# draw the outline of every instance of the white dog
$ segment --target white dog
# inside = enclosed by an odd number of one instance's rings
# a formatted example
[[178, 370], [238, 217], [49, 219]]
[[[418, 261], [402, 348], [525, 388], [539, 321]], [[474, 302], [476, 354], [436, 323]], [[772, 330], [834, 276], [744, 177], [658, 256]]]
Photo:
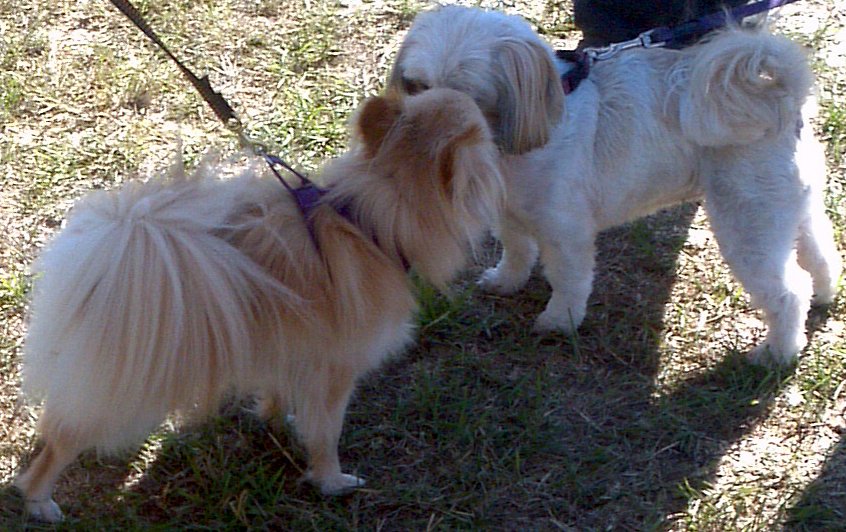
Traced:
[[822, 149], [802, 122], [801, 111], [813, 81], [804, 52], [789, 40], [760, 31], [726, 30], [687, 50], [645, 49], [627, 51], [613, 59], [595, 63], [588, 78], [567, 99], [567, 111], [563, 112], [559, 76], [565, 67], [521, 18], [494, 12], [452, 6], [419, 15], [400, 49], [388, 90], [408, 95], [433, 87], [451, 87], [472, 95], [488, 118], [502, 150], [509, 204], [498, 230], [505, 250], [498, 265], [484, 273], [479, 284], [494, 292], [511, 293], [524, 285], [539, 254], [553, 291], [549, 303], [536, 322], [536, 329], [572, 332], [583, 320], [592, 284], [597, 233], [677, 203], [703, 198], [722, 254], [757, 305], [764, 309], [769, 330], [766, 340], [752, 352], [752, 360], [791, 363], [806, 343], [804, 325], [811, 298], [811, 282], [799, 266], [811, 273], [815, 302], [826, 304], [834, 298], [841, 265], [823, 203], [824, 161]]

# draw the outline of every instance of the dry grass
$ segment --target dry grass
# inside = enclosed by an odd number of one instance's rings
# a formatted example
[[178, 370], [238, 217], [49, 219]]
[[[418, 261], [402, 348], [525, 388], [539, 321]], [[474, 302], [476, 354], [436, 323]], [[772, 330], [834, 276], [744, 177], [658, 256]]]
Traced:
[[[618, 529], [745, 530], [846, 528], [846, 367], [846, 308], [842, 301], [810, 317], [811, 343], [797, 368], [774, 373], [745, 364], [742, 353], [762, 335], [762, 323], [723, 263], [699, 208], [686, 205], [603, 235], [595, 293], [579, 337], [533, 336], [528, 330], [549, 294], [539, 275], [519, 295], [505, 298], [481, 294], [472, 287], [473, 275], [494, 261], [495, 245], [448, 299], [421, 287], [424, 302], [419, 346], [366, 381], [353, 402], [342, 443], [342, 461], [368, 479], [368, 488], [342, 499], [325, 500], [296, 482], [304, 463], [295, 443], [268, 430], [237, 404], [228, 405], [214, 422], [184, 430], [163, 427], [136, 456], [105, 460], [87, 454], [63, 476], [56, 497], [71, 516], [66, 528], [176, 528], [397, 529], [458, 528], [565, 530]], [[0, 524], [23, 529], [20, 498], [8, 485], [35, 443], [33, 415], [17, 405], [18, 369], [29, 283], [26, 266], [60, 222], [69, 204], [89, 189], [113, 186], [165, 164], [180, 138], [189, 161], [210, 147], [231, 152], [236, 145], [170, 65], [105, 1], [0, 1], [0, 359]], [[273, 141], [277, 150], [305, 169], [344, 148], [344, 123], [361, 98], [379, 90], [406, 27], [424, 3], [413, 0], [249, 0], [144, 2], [138, 4], [170, 44], [233, 102], [256, 136]], [[812, 47], [821, 84], [822, 113], [815, 129], [828, 143], [830, 167], [828, 205], [843, 245], [846, 214], [846, 9], [832, 1], [804, 0], [785, 11], [778, 27]], [[527, 17], [556, 44], [574, 42], [568, 3], [516, 0], [494, 4]]]

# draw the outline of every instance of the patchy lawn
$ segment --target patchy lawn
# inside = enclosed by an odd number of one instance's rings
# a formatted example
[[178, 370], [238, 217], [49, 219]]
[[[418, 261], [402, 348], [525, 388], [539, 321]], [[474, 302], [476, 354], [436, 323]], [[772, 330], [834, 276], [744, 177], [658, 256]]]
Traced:
[[[762, 321], [723, 263], [700, 208], [690, 204], [603, 234], [595, 288], [587, 318], [577, 337], [532, 335], [531, 325], [550, 293], [539, 273], [519, 295], [503, 297], [479, 293], [472, 281], [499, 253], [495, 243], [447, 298], [422, 287], [419, 345], [365, 380], [351, 405], [341, 447], [343, 465], [368, 479], [367, 488], [340, 499], [324, 499], [297, 481], [305, 464], [297, 444], [253, 418], [244, 402], [226, 405], [217, 419], [189, 428], [162, 427], [137, 454], [112, 459], [86, 454], [62, 476], [55, 496], [69, 518], [60, 528], [418, 529], [663, 530], [829, 530], [846, 528], [846, 305], [842, 296], [832, 307], [813, 311], [808, 322], [811, 341], [797, 368], [775, 372], [746, 364], [743, 354], [763, 333]], [[30, 526], [20, 514], [24, 502], [9, 484], [36, 444], [36, 410], [18, 403], [20, 352], [31, 280], [27, 268], [41, 245], [60, 225], [67, 208], [87, 190], [116, 186], [162, 167], [179, 147], [190, 162], [209, 149], [232, 153], [237, 145], [172, 66], [107, 2], [99, 0], [0, 0], [0, 443], [0, 524], [12, 529]], [[162, 0], [139, 0], [138, 5], [173, 49], [233, 102], [251, 131], [301, 167], [313, 171], [321, 160], [345, 149], [345, 122], [362, 98], [379, 91], [407, 26], [426, 2], [411, 0]], [[827, 142], [829, 159], [828, 207], [843, 251], [846, 246], [846, 6], [833, 0], [804, 0], [782, 11], [776, 27], [809, 47], [819, 79], [821, 108], [815, 131]], [[525, 16], [559, 47], [576, 42], [568, 2], [516, 1], [485, 2]]]

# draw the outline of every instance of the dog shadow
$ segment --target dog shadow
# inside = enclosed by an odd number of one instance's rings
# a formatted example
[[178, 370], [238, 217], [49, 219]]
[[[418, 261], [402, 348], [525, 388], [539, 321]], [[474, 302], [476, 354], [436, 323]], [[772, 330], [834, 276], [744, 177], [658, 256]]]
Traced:
[[[115, 456], [99, 457], [95, 451], [87, 451], [63, 471], [53, 496], [67, 517], [61, 528], [84, 530], [106, 528], [170, 527], [187, 523], [207, 523], [212, 530], [221, 513], [230, 515], [232, 519], [219, 525], [223, 528], [237, 526], [244, 501], [238, 498], [261, 484], [267, 493], [257, 493], [258, 500], [270, 506], [279, 502], [279, 495], [319, 506], [322, 499], [316, 488], [300, 481], [306, 466], [305, 454], [286, 427], [276, 427], [259, 419], [251, 410], [253, 399], [229, 400], [212, 418], [185, 422], [178, 426], [168, 423], [150, 436], [141, 448]], [[0, 530], [54, 530], [55, 526], [31, 520], [24, 513], [24, 498], [17, 489], [10, 484], [0, 487]], [[30, 460], [40, 449], [40, 444], [29, 455]], [[284, 523], [278, 522], [279, 529], [285, 529]], [[270, 526], [275, 522], [271, 519], [265, 522]], [[220, 512], [221, 505], [228, 511]]]
[[[688, 501], [714, 482], [720, 462], [729, 448], [751, 432], [766, 416], [792, 369], [766, 369], [751, 364], [731, 341], [721, 343], [727, 347], [724, 352], [702, 353], [709, 363], [704, 371], [692, 365], [672, 387], [657, 385], [665, 377], [665, 360], [672, 351], [677, 364], [690, 355], [668, 344], [664, 332], [667, 325], [667, 309], [673, 307], [673, 291], [680, 254], [697, 211], [697, 205], [683, 205], [600, 235], [594, 288], [586, 318], [576, 337], [553, 335], [538, 340], [541, 351], [566, 359], [559, 366], [561, 387], [570, 387], [567, 404], [557, 414], [560, 459], [570, 461], [570, 474], [579, 479], [576, 485], [564, 483], [571, 494], [559, 496], [558, 520], [581, 529], [627, 529], [662, 528], [687, 511]], [[542, 276], [535, 274], [525, 293], [500, 303], [500, 312], [528, 302], [521, 310], [531, 317], [538, 316], [550, 294]], [[809, 321], [810, 333], [825, 320], [819, 313]], [[597, 475], [596, 450], [600, 449], [601, 474]]]
[[[751, 365], [730, 345], [715, 354], [705, 370], [693, 365], [672, 387], [662, 386], [668, 350], [664, 333], [681, 251], [698, 208], [689, 204], [604, 234], [600, 239], [595, 290], [585, 322], [576, 337], [530, 335], [531, 325], [550, 295], [542, 276], [535, 274], [524, 291], [509, 297], [481, 294], [467, 277], [458, 305], [442, 299], [425, 306], [418, 346], [363, 381], [349, 409], [340, 451], [342, 464], [359, 469], [368, 482], [365, 490], [339, 500], [326, 500], [301, 480], [305, 465], [302, 452], [286, 431], [276, 431], [247, 411], [248, 402], [229, 402], [215, 418], [174, 431], [158, 431], [132, 459], [100, 460], [91, 452], [66, 470], [55, 494], [74, 527], [126, 524], [160, 526], [193, 522], [214, 527], [222, 512], [228, 516], [221, 528], [260, 523], [267, 528], [291, 529], [299, 518], [308, 527], [332, 523], [337, 529], [370, 516], [389, 524], [394, 516], [423, 525], [442, 508], [435, 500], [499, 529], [538, 528], [551, 517], [576, 529], [660, 529], [688, 509], [689, 500], [713, 482], [726, 452], [767, 416], [789, 373]], [[843, 441], [823, 473], [792, 511], [800, 517], [818, 509], [818, 494], [836, 489], [844, 467]], [[484, 468], [520, 446], [520, 482], [505, 490]], [[32, 527], [19, 515], [24, 502], [12, 488], [0, 489], [0, 518], [10, 529]], [[508, 401], [537, 403], [536, 423], [516, 417]], [[812, 332], [825, 321], [825, 311], [816, 311], [808, 322]], [[548, 381], [541, 389], [512, 387], [513, 382]], [[532, 430], [502, 429], [523, 423]], [[454, 501], [474, 501], [466, 509]], [[479, 257], [490, 266], [494, 256]], [[491, 494], [473, 499], [477, 491]]]
[[790, 530], [843, 530], [846, 523], [846, 469], [846, 437], [841, 440], [827, 459], [819, 477], [806, 488], [797, 502], [788, 509], [788, 518], [785, 529]]

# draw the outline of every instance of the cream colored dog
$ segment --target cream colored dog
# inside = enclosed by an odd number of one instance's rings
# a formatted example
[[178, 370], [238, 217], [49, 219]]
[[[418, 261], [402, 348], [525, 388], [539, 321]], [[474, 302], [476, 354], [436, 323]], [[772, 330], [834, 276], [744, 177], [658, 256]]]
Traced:
[[539, 254], [553, 295], [536, 323], [537, 329], [573, 332], [583, 320], [592, 286], [596, 235], [601, 231], [678, 203], [704, 198], [710, 222], [726, 261], [758, 306], [764, 310], [769, 330], [766, 340], [752, 352], [752, 359], [791, 363], [807, 342], [804, 325], [813, 289], [804, 269], [811, 274], [815, 302], [832, 302], [842, 267], [823, 202], [824, 156], [800, 115], [813, 80], [804, 53], [797, 44], [762, 31], [725, 30], [701, 44], [681, 50], [645, 49], [627, 51], [613, 59], [595, 63], [589, 77], [567, 99], [567, 111], [563, 112], [559, 75], [569, 66], [557, 63], [552, 51], [521, 18], [490, 11], [450, 6], [419, 15], [400, 49], [390, 80], [389, 91], [409, 96], [436, 87], [450, 87], [471, 95], [487, 117], [503, 150], [502, 160], [509, 201], [498, 231], [504, 248], [500, 264], [484, 273], [480, 285], [495, 292], [510, 293], [524, 285]]
[[74, 207], [67, 224], [36, 262], [37, 283], [23, 361], [23, 384], [28, 395], [45, 399], [39, 424], [45, 447], [15, 483], [24, 493], [29, 514], [52, 523], [63, 517], [51, 494], [60, 472], [86, 448], [110, 452], [137, 445], [171, 413], [212, 414], [221, 398], [230, 393], [260, 393], [267, 412], [293, 413], [294, 426], [308, 453], [308, 479], [329, 495], [362, 485], [361, 479], [341, 472], [337, 449], [346, 406], [357, 379], [411, 342], [415, 304], [407, 266], [440, 288], [464, 265], [470, 250], [494, 220], [503, 204], [504, 185], [497, 167], [497, 151], [485, 119], [469, 97], [453, 90], [439, 90], [400, 100], [377, 97], [366, 102], [355, 121], [353, 149], [327, 166], [322, 178], [329, 191], [305, 221], [292, 198], [275, 179], [251, 170], [232, 180], [221, 180], [210, 167], [192, 177], [174, 176], [130, 183], [118, 190], [92, 193]]

